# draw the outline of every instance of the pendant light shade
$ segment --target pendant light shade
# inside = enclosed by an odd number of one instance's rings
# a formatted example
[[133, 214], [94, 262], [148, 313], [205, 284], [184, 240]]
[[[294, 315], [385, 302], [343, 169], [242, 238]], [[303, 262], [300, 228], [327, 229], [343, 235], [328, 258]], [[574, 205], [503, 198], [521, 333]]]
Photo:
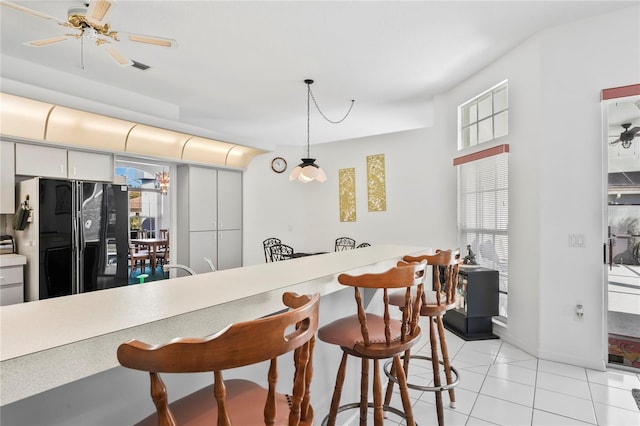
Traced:
[[306, 183], [316, 180], [322, 183], [326, 181], [327, 179], [325, 172], [315, 163], [316, 159], [310, 157], [310, 101], [312, 97], [316, 107], [324, 119], [335, 124], [342, 122], [349, 114], [353, 105], [354, 100], [351, 101], [351, 105], [345, 116], [340, 120], [336, 122], [327, 119], [319, 108], [311, 91], [310, 85], [314, 82], [310, 78], [303, 81], [307, 86], [307, 158], [301, 158], [302, 162], [293, 169], [289, 177], [290, 181], [296, 180]]
[[326, 181], [326, 175], [324, 171], [315, 163], [315, 159], [309, 158], [303, 158], [301, 163], [294, 168], [291, 173], [289, 178], [291, 181], [297, 179], [303, 183], [307, 183], [316, 180], [322, 183]]

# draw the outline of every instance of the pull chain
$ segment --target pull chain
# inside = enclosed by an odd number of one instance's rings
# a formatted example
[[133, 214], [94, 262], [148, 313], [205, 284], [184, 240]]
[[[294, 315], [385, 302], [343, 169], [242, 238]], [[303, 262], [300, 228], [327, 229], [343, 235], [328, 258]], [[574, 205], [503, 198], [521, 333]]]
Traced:
[[81, 50], [80, 54], [81, 64], [81, 69], [85, 70], [84, 69], [84, 31], [81, 35], [80, 40], [81, 38]]

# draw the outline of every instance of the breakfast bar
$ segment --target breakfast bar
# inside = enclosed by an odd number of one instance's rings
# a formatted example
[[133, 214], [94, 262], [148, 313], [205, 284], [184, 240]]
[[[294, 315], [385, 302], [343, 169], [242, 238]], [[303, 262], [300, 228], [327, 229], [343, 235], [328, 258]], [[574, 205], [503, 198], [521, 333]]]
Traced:
[[[282, 309], [281, 296], [284, 291], [294, 291], [301, 294], [319, 293], [324, 297], [343, 289], [336, 279], [340, 273], [348, 272], [354, 274], [383, 270], [392, 266], [405, 254], [423, 252], [425, 248], [397, 245], [379, 245], [363, 249], [332, 253], [214, 272], [15, 305], [0, 308], [1, 331], [0, 368], [2, 381], [1, 402], [3, 406], [66, 384], [101, 373], [119, 366], [116, 356], [116, 348], [123, 342], [133, 338], [154, 344], [164, 342], [178, 336], [204, 336], [214, 333], [231, 323], [268, 315]], [[352, 292], [347, 295], [351, 303]], [[331, 320], [325, 316], [322, 322]]]

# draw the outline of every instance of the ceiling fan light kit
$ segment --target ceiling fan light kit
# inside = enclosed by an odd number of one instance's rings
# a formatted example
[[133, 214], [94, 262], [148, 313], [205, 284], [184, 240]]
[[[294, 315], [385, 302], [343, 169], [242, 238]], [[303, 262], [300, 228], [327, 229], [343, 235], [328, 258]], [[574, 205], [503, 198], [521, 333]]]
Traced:
[[311, 85], [315, 81], [311, 79], [305, 79], [304, 82], [307, 86], [307, 158], [302, 158], [300, 163], [293, 169], [289, 177], [290, 182], [296, 179], [304, 183], [308, 183], [314, 180], [322, 183], [326, 181], [327, 179], [325, 172], [315, 163], [315, 159], [310, 157], [310, 100], [313, 99], [314, 104], [324, 119], [333, 124], [337, 124], [345, 120], [351, 111], [355, 100], [351, 100], [350, 106], [347, 112], [343, 118], [337, 121], [329, 120], [322, 112], [319, 107], [311, 90]]

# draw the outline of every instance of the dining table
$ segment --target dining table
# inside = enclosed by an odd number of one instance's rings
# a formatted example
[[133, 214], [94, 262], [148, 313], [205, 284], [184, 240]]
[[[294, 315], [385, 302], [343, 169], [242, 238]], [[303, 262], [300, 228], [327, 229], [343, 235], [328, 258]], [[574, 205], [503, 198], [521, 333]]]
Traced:
[[131, 243], [144, 246], [148, 246], [150, 250], [151, 264], [151, 270], [152, 274], [156, 274], [155, 273], [157, 262], [157, 253], [158, 247], [165, 246], [168, 244], [168, 239], [164, 238], [140, 238], [136, 239], [131, 239]]

